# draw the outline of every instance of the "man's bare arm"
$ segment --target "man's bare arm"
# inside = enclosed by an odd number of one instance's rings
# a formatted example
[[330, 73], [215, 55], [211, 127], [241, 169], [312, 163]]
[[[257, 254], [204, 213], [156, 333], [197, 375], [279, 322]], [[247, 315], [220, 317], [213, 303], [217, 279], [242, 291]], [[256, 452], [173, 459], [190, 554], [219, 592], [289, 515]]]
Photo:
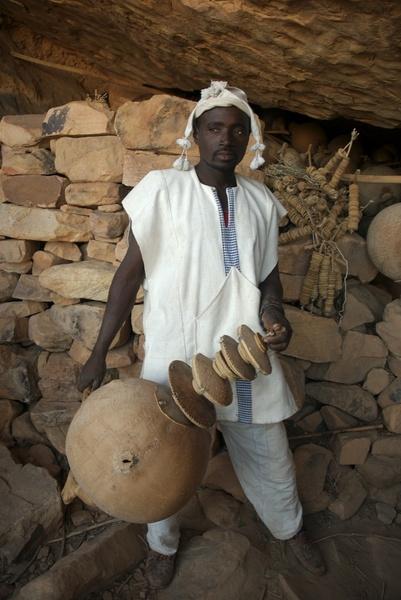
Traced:
[[118, 331], [130, 314], [139, 288], [144, 278], [144, 265], [139, 247], [131, 231], [129, 235], [129, 244], [127, 253], [114, 275], [110, 288], [104, 316], [97, 340], [91, 355], [82, 369], [78, 383], [78, 389], [82, 391], [89, 386], [96, 390], [101, 384], [106, 370], [106, 355], [112, 341]]
[[278, 264], [272, 271], [264, 281], [258, 286], [261, 292], [260, 315], [261, 324], [267, 332], [265, 339], [271, 349], [278, 351], [285, 350], [288, 345], [292, 335], [292, 329], [288, 321], [285, 316], [282, 304], [283, 292], [282, 286], [279, 275]]

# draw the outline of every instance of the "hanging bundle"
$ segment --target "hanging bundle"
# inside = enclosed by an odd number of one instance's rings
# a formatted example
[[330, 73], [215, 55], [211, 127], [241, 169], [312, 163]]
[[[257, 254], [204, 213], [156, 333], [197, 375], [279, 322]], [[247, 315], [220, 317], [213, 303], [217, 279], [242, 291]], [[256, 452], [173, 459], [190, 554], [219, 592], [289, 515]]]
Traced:
[[352, 232], [357, 231], [359, 224], [360, 219], [359, 196], [359, 188], [357, 183], [352, 183], [349, 187], [349, 192], [348, 215], [348, 231]]
[[318, 289], [318, 283], [320, 266], [324, 257], [323, 255], [316, 251], [313, 251], [312, 254], [308, 270], [304, 279], [302, 288], [300, 296], [300, 304], [304, 306], [310, 303], [310, 301], [317, 297]]

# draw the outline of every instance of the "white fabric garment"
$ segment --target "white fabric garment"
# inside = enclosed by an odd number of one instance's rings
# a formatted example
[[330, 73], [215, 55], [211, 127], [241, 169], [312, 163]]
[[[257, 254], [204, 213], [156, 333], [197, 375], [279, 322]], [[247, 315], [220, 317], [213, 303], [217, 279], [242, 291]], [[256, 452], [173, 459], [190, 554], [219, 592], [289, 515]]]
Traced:
[[[259, 516], [275, 538], [282, 540], [289, 539], [298, 533], [302, 526], [302, 509], [297, 493], [293, 460], [289, 447], [284, 425], [280, 423], [267, 425], [251, 425], [240, 423], [221, 422], [220, 425], [233, 466], [244, 492]], [[178, 522], [178, 517], [175, 515], [162, 521], [148, 525], [147, 539], [151, 549], [162, 554], [173, 554], [177, 551], [180, 536]]]
[[[284, 209], [263, 184], [241, 176], [236, 175], [238, 189], [235, 210], [236, 236], [242, 272], [234, 267], [225, 275], [219, 215], [213, 189], [200, 183], [194, 169], [184, 171], [168, 170], [150, 172], [124, 199], [123, 205], [130, 218], [133, 232], [141, 251], [145, 267], [144, 300], [145, 359], [141, 376], [159, 383], [167, 383], [169, 362], [178, 358], [190, 364], [195, 353], [200, 352], [211, 358], [219, 348], [219, 338], [225, 334], [237, 338], [237, 329], [240, 324], [246, 324], [256, 331], [262, 332], [258, 317], [260, 298], [258, 286], [269, 274], [277, 264], [278, 220]], [[273, 372], [268, 376], [259, 375], [252, 384], [252, 420], [256, 423], [277, 423], [292, 415], [298, 409], [283, 375], [279, 360], [274, 352], [269, 352]], [[217, 408], [218, 420], [238, 421], [238, 403], [235, 389], [233, 385], [234, 400], [230, 406]]]

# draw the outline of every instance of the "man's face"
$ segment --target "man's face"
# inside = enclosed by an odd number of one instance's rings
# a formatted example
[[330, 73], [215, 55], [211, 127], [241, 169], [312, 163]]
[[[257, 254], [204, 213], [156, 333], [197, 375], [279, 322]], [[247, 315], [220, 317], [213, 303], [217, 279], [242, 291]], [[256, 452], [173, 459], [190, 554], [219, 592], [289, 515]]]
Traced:
[[194, 134], [194, 138], [199, 147], [200, 157], [200, 161], [215, 169], [232, 171], [242, 159], [245, 153], [248, 142], [250, 130], [250, 119], [244, 112], [235, 107], [216, 107], [202, 114], [197, 120]]

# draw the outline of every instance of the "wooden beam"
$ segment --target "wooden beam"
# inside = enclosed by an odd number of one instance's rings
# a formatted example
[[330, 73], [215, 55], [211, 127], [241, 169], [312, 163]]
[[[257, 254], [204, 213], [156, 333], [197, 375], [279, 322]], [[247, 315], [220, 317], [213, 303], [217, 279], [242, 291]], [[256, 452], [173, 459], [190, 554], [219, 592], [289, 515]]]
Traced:
[[340, 178], [344, 181], [352, 183], [356, 181], [362, 183], [370, 183], [397, 184], [401, 184], [401, 175], [380, 175], [350, 174], [345, 174]]
[[149, 86], [138, 84], [136, 86], [130, 85], [129, 81], [115, 77], [115, 76], [107, 74], [102, 74], [95, 71], [94, 72], [76, 67], [44, 60], [38, 58], [23, 54], [14, 51], [10, 51], [10, 54], [14, 57], [27, 62], [54, 69], [100, 80], [126, 88], [127, 90], [146, 93], [160, 94], [160, 90], [157, 90]]

